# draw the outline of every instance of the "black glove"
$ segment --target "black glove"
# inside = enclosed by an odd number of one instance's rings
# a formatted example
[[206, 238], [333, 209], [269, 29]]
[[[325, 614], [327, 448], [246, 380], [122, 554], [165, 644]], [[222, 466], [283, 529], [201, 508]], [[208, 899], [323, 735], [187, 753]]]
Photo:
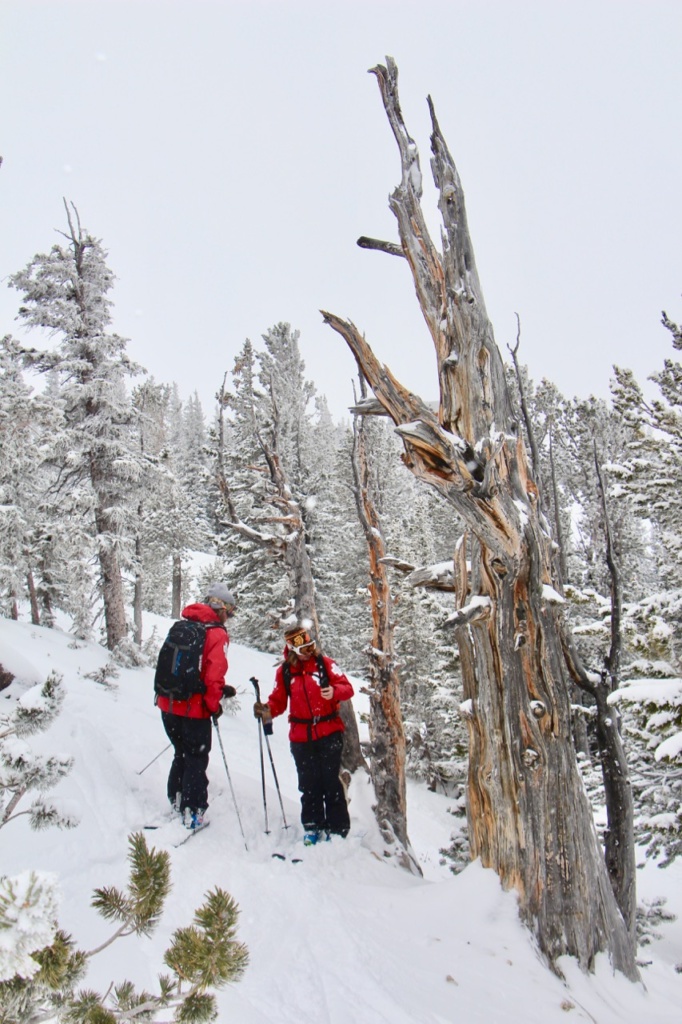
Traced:
[[221, 705], [219, 705], [217, 711], [212, 714], [211, 717], [214, 725], [216, 725], [218, 720], [223, 714], [223, 709]]
[[223, 691], [223, 697], [227, 698], [231, 698], [235, 697], [237, 692], [235, 688], [231, 685], [225, 684]]

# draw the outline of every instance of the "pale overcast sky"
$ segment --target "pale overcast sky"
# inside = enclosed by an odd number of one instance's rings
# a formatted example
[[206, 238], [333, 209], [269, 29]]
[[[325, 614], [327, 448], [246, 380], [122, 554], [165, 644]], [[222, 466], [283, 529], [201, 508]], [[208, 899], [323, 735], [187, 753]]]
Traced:
[[[65, 223], [62, 196], [76, 203], [84, 225], [105, 243], [115, 275], [115, 329], [130, 339], [130, 354], [161, 381], [177, 381], [184, 397], [196, 389], [209, 412], [213, 395], [246, 336], [259, 344], [261, 334], [279, 320], [298, 328], [308, 373], [339, 417], [351, 400], [354, 363], [337, 335], [321, 323], [320, 307], [351, 318], [402, 381], [428, 399], [437, 397], [436, 363], [404, 260], [356, 248], [359, 235], [398, 239], [387, 197], [400, 178], [399, 157], [370, 68], [390, 54], [399, 64], [401, 101], [408, 128], [419, 146], [425, 182], [430, 187], [428, 95], [432, 95], [442, 130], [461, 174], [484, 295], [501, 349], [516, 339], [515, 311], [522, 320], [521, 357], [537, 380], [547, 375], [568, 395], [607, 394], [612, 363], [631, 366], [642, 380], [673, 352], [659, 312], [682, 320], [682, 215], [681, 211], [682, 3], [678, 0], [538, 0], [534, 2], [463, 0], [315, 0], [81, 0], [2, 0], [0, 7], [0, 152], [5, 159], [0, 174], [0, 331], [24, 337], [14, 321], [19, 295], [5, 287], [7, 277], [58, 240]], [[425, 192], [436, 228], [433, 188]]]

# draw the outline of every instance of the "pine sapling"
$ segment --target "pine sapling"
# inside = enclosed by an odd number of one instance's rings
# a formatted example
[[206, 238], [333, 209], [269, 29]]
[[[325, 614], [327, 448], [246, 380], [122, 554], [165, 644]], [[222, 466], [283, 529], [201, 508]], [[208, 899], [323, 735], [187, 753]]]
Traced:
[[160, 918], [166, 898], [170, 890], [170, 878], [169, 855], [164, 851], [149, 850], [142, 834], [136, 833], [129, 837], [131, 872], [128, 891], [124, 893], [114, 887], [96, 888], [92, 900], [92, 906], [107, 920], [120, 921], [119, 927], [113, 935], [98, 947], [86, 954], [92, 956], [104, 949], [119, 937], [134, 934], [149, 936]]
[[32, 828], [36, 830], [49, 827], [72, 828], [77, 824], [77, 818], [61, 811], [42, 797], [37, 797], [27, 809], [16, 810], [22, 799], [31, 791], [44, 791], [52, 788], [71, 771], [73, 758], [62, 755], [42, 756], [35, 754], [25, 742], [24, 738], [47, 729], [60, 712], [64, 698], [61, 676], [51, 672], [42, 687], [34, 687], [21, 697], [11, 714], [0, 716], [0, 828], [21, 815], [27, 814]]
[[[37, 922], [34, 939], [45, 941], [45, 927], [53, 936], [50, 945], [32, 951], [24, 944], [20, 963], [13, 960], [0, 975], [0, 1024], [39, 1024], [57, 1017], [65, 1024], [119, 1024], [138, 1021], [155, 1024], [168, 1020], [170, 1010], [175, 1021], [187, 1024], [202, 1024], [218, 1017], [213, 991], [241, 978], [248, 962], [247, 948], [236, 940], [238, 908], [231, 896], [219, 888], [209, 892], [203, 905], [195, 913], [193, 925], [175, 931], [163, 960], [173, 973], [158, 977], [158, 993], [139, 990], [128, 980], [112, 985], [103, 995], [91, 989], [75, 989], [84, 977], [88, 960], [125, 935], [149, 936], [159, 920], [170, 888], [169, 853], [148, 848], [143, 833], [129, 836], [130, 878], [125, 892], [111, 886], [95, 890], [91, 903], [106, 920], [120, 923], [109, 939], [87, 953], [76, 949], [70, 936], [57, 928], [48, 898], [54, 892], [36, 876], [35, 884], [26, 889], [26, 880], [21, 881], [22, 893], [30, 890]], [[7, 880], [9, 897], [0, 906], [0, 932], [7, 926], [7, 921], [17, 917], [17, 880]]]

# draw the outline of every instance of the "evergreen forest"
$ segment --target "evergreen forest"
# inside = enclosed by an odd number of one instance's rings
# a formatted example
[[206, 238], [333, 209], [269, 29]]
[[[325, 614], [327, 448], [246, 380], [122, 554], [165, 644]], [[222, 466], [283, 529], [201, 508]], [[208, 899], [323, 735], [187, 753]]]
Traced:
[[[176, 616], [214, 580], [225, 580], [238, 598], [231, 640], [277, 657], [282, 648], [282, 626], [295, 618], [311, 625], [322, 647], [350, 674], [368, 682], [371, 740], [348, 750], [348, 769], [367, 765], [377, 792], [377, 821], [400, 865], [415, 872], [404, 793], [405, 776], [449, 797], [453, 841], [440, 852], [456, 874], [476, 855], [496, 868], [506, 886], [525, 890], [529, 881], [491, 838], [509, 791], [473, 780], [471, 757], [496, 774], [495, 728], [483, 721], [486, 685], [526, 672], [527, 702], [522, 724], [523, 748], [518, 754], [526, 793], [537, 787], [525, 825], [549, 832], [537, 781], [543, 765], [555, 772], [548, 750], [566, 712], [569, 717], [568, 747], [589, 800], [624, 934], [633, 940], [642, 924], [627, 859], [636, 848], [666, 867], [682, 854], [682, 361], [682, 328], [662, 312], [671, 355], [649, 380], [638, 380], [627, 366], [614, 366], [610, 399], [564, 395], [557, 382], [532, 379], [523, 361], [522, 324], [515, 347], [489, 355], [491, 390], [479, 410], [460, 373], [452, 339], [486, 334], [478, 284], [468, 256], [466, 284], [459, 291], [446, 249], [442, 257], [449, 306], [438, 353], [442, 393], [437, 413], [377, 367], [353, 325], [323, 314], [356, 354], [359, 373], [346, 420], [336, 421], [306, 370], [296, 326], [282, 321], [262, 328], [212, 382], [216, 400], [209, 409], [175, 382], [154, 380], [135, 360], [135, 342], [114, 332], [115, 272], [86, 212], [65, 201], [63, 231], [11, 277], [19, 327], [0, 342], [0, 613], [49, 628], [67, 620], [75, 641], [95, 639], [108, 650], [112, 666], [154, 665], [162, 636], [144, 636], [145, 615]], [[429, 241], [418, 220], [420, 194], [414, 152], [401, 134], [396, 68], [374, 68], [400, 151], [404, 179], [391, 202], [427, 321], [436, 272], [413, 255], [417, 237], [429, 253]], [[547, 908], [529, 898], [520, 908], [549, 960], [568, 951], [589, 967], [597, 950], [607, 948], [625, 975], [638, 976], [633, 956], [600, 940], [593, 946], [543, 918]], [[469, 254], [460, 216], [449, 212], [464, 196], [432, 110], [434, 163], [449, 245]], [[511, 563], [531, 566], [510, 597], [508, 647], [501, 640]], [[527, 650], [536, 653], [545, 690], [526, 667]], [[504, 416], [480, 431], [486, 401]], [[500, 555], [512, 514], [518, 535]], [[557, 679], [567, 684], [553, 711]], [[519, 487], [528, 498], [528, 509], [519, 508]]]

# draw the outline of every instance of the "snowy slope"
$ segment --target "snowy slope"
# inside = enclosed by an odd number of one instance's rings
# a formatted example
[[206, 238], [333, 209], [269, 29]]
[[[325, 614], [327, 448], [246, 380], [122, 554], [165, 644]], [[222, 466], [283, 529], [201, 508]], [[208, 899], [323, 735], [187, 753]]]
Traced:
[[[264, 835], [257, 728], [251, 712], [253, 693], [248, 677], [256, 675], [267, 695], [273, 678], [273, 658], [235, 645], [231, 646], [229, 681], [238, 688], [240, 708], [235, 716], [225, 714], [219, 724], [249, 850], [240, 832], [219, 748], [215, 740], [210, 765], [210, 828], [178, 849], [171, 848], [173, 888], [161, 926], [150, 940], [123, 939], [93, 960], [87, 985], [103, 990], [124, 977], [153, 986], [170, 932], [189, 923], [205, 892], [217, 884], [229, 890], [241, 907], [239, 938], [248, 945], [251, 961], [243, 980], [218, 995], [221, 1021], [254, 1024], [552, 1024], [574, 1020], [613, 1024], [671, 1024], [682, 1019], [682, 976], [674, 970], [682, 961], [682, 920], [661, 926], [662, 939], [643, 950], [645, 988], [614, 976], [603, 958], [594, 977], [585, 977], [572, 962], [563, 963], [566, 984], [545, 969], [517, 918], [513, 895], [501, 892], [495, 875], [474, 863], [455, 878], [439, 863], [438, 850], [448, 839], [447, 801], [413, 784], [409, 788], [409, 832], [425, 876], [421, 880], [382, 860], [371, 809], [372, 791], [365, 775], [356, 775], [351, 786], [352, 835], [312, 849], [302, 848], [295, 774], [286, 739], [286, 723], [276, 720], [272, 748], [290, 828], [283, 831], [277, 798], [268, 775], [268, 808], [272, 834]], [[88, 905], [94, 886], [126, 884], [127, 834], [164, 818], [169, 750], [140, 775], [140, 771], [167, 743], [153, 703], [151, 669], [122, 670], [111, 690], [85, 677], [106, 663], [106, 651], [93, 644], [78, 644], [67, 634], [0, 619], [0, 662], [18, 678], [0, 697], [4, 705], [55, 669], [64, 675], [67, 696], [61, 717], [46, 733], [29, 739], [33, 748], [73, 755], [76, 767], [53, 795], [81, 815], [81, 823], [74, 831], [31, 832], [22, 817], [0, 830], [1, 872], [12, 875], [29, 867], [51, 871], [60, 878], [62, 892], [61, 923], [86, 950], [102, 942], [112, 930]], [[650, 866], [640, 872], [640, 896], [668, 896], [668, 908], [682, 917], [682, 870], [676, 865], [664, 872]], [[303, 857], [300, 865], [271, 858], [275, 850]], [[165, 843], [169, 827], [148, 834], [150, 845]]]

